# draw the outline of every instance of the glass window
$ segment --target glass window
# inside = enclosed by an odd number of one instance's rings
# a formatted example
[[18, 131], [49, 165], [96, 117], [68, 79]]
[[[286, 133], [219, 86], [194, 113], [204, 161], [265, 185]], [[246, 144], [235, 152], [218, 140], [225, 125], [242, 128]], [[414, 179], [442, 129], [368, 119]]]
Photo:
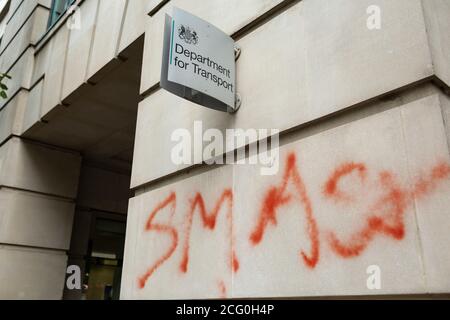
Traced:
[[96, 217], [94, 228], [95, 232], [91, 234], [88, 257], [86, 263], [84, 283], [84, 299], [89, 300], [119, 300], [120, 296], [120, 291], [122, 271], [125, 238], [126, 226], [126, 222], [122, 220], [110, 220], [106, 218]]
[[66, 11], [75, 0], [52, 0], [52, 6], [48, 24], [48, 28], [50, 28], [58, 21], [61, 16], [63, 16]]
[[5, 32], [7, 22], [6, 20], [8, 19], [5, 19], [8, 13], [10, 6], [10, 0], [0, 0], [0, 44], [3, 37], [3, 36]]

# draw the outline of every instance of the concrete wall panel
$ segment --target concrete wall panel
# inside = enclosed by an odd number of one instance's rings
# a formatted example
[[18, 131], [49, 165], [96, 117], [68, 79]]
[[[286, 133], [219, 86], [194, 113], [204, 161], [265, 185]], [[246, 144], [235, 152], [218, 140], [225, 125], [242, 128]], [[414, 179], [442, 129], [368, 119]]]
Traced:
[[53, 249], [68, 250], [70, 245], [73, 218], [75, 204], [71, 202], [31, 193], [18, 191], [2, 188], [0, 191], [0, 200], [2, 204], [0, 208], [0, 243], [39, 247]]
[[[234, 278], [234, 295], [238, 297], [256, 296], [307, 296], [436, 293], [436, 288], [429, 281], [429, 275], [436, 273], [429, 265], [441, 265], [439, 276], [440, 280], [448, 278], [449, 265], [435, 259], [424, 265], [422, 261], [431, 251], [422, 244], [426, 237], [435, 244], [447, 237], [447, 232], [437, 229], [434, 239], [416, 218], [423, 215], [432, 220], [439, 218], [448, 225], [448, 208], [425, 213], [419, 206], [443, 201], [447, 197], [450, 180], [450, 160], [447, 148], [442, 148], [445, 138], [443, 127], [439, 120], [440, 106], [435, 95], [309, 137], [282, 147], [280, 172], [277, 178], [258, 176], [258, 168], [236, 166], [235, 171], [235, 195], [245, 197], [244, 201], [235, 201], [236, 251], [242, 255], [241, 271]], [[367, 268], [373, 264], [380, 268], [381, 290], [369, 290], [367, 286]], [[419, 135], [432, 146], [426, 147], [414, 139]], [[276, 223], [263, 223], [273, 212], [276, 216]], [[282, 193], [271, 202], [272, 190]], [[443, 175], [433, 174], [441, 165]], [[292, 198], [284, 202], [283, 198], [289, 194]], [[427, 183], [434, 188], [426, 188]], [[448, 290], [448, 284], [443, 285]]]
[[[29, 45], [34, 44], [40, 39], [47, 29], [48, 15], [48, 9], [43, 8], [35, 4], [32, 8], [30, 5], [34, 1], [25, 1], [27, 7], [17, 13], [23, 13], [27, 15], [24, 18], [23, 25], [17, 26], [8, 24], [6, 30], [10, 30], [15, 33], [11, 39], [4, 38], [1, 43], [4, 48], [0, 49], [2, 53], [2, 61], [1, 68], [5, 71], [9, 70], [19, 57]], [[7, 32], [5, 36], [11, 34]]]
[[118, 44], [122, 28], [122, 20], [125, 12], [126, 0], [100, 0], [94, 36], [88, 69], [88, 79], [90, 78], [109, 62], [116, 57], [117, 54]]
[[171, 158], [171, 152], [176, 143], [171, 141], [172, 133], [177, 129], [186, 129], [190, 132], [194, 132], [194, 121], [203, 121], [205, 131], [207, 128], [216, 128], [223, 131], [233, 126], [233, 116], [204, 108], [189, 102], [162, 90], [159, 90], [139, 104], [134, 156], [133, 159], [132, 188], [150, 181], [157, 179], [174, 172], [189, 167], [189, 165], [178, 165], [173, 162]]
[[124, 18], [123, 26], [120, 39], [119, 48], [118, 52], [121, 53], [125, 49], [135, 40], [145, 32], [145, 22], [148, 18], [146, 14], [147, 13], [146, 9], [148, 6], [148, 1], [144, 0], [128, 0], [127, 3], [126, 10]]
[[448, 31], [450, 27], [450, 2], [443, 0], [422, 0], [426, 20], [427, 24], [427, 28], [431, 50], [433, 58], [433, 62], [436, 74], [441, 80], [445, 82], [447, 86], [450, 86], [450, 62], [448, 58], [450, 55], [450, 40], [448, 36]]
[[[450, 205], [450, 181], [448, 177], [450, 168], [445, 165], [448, 161], [449, 147], [449, 140], [444, 138], [446, 129], [442, 118], [441, 108], [448, 113], [450, 102], [448, 97], [441, 95], [440, 97], [434, 96], [428, 100], [425, 106], [417, 105], [402, 109], [402, 116], [404, 120], [404, 130], [409, 158], [408, 163], [410, 174], [415, 181], [419, 181], [421, 176], [428, 177], [419, 184], [415, 203], [415, 207], [420, 234], [421, 245], [423, 252], [423, 262], [426, 272], [426, 278], [427, 286], [430, 292], [446, 293], [450, 291], [450, 282], [449, 278], [450, 266], [450, 253], [446, 245], [450, 240], [450, 235], [448, 231], [450, 227], [449, 211]], [[430, 172], [427, 164], [434, 155], [437, 161], [434, 171]], [[430, 193], [429, 197], [423, 197], [422, 193]], [[442, 184], [438, 183], [440, 179]]]
[[66, 62], [68, 41], [69, 37], [69, 28], [61, 28], [57, 34], [52, 38], [51, 43], [47, 44], [51, 46], [46, 66], [45, 75], [45, 79], [43, 91], [43, 98], [41, 108], [41, 117], [45, 117], [51, 110], [60, 104], [61, 100], [61, 93], [64, 74], [64, 67]]
[[33, 72], [31, 83], [33, 85], [41, 78], [44, 76], [47, 69], [48, 65], [50, 62], [49, 57], [50, 59], [51, 49], [51, 42], [50, 42], [41, 49], [35, 56], [35, 58]]
[[41, 79], [33, 88], [28, 95], [28, 99], [26, 105], [26, 111], [24, 112], [22, 129], [20, 134], [22, 134], [29, 130], [33, 125], [37, 123], [41, 120], [41, 116], [40, 112], [42, 103], [42, 95], [44, 84], [44, 79]]
[[95, 25], [98, 6], [98, 1], [85, 1], [80, 7], [80, 13], [82, 18], [81, 25], [81, 29], [71, 29], [67, 53], [67, 58], [65, 66], [64, 81], [62, 91], [62, 101], [70, 94], [83, 84], [86, 79], [90, 52], [91, 48]]
[[0, 167], [0, 185], [2, 185], [70, 198], [76, 197], [80, 165], [81, 160], [79, 155], [48, 148], [35, 144], [23, 142], [18, 138], [13, 138], [0, 148], [0, 156], [2, 164]]
[[37, 4], [37, 0], [32, 0], [28, 1], [20, 1], [20, 7], [17, 7], [18, 3], [14, 4], [12, 1], [10, 7], [8, 14], [10, 16], [5, 18], [7, 21], [7, 26], [0, 45], [0, 52], [2, 52], [6, 47], [11, 45], [11, 41], [15, 38], [20, 30], [26, 23], [32, 13], [36, 8]]
[[345, 0], [335, 1], [326, 0], [324, 1], [306, 1], [304, 16], [307, 17], [305, 24], [307, 51], [307, 92], [320, 94], [309, 94], [306, 114], [312, 119], [347, 107], [420, 80], [434, 74], [421, 3], [417, 0], [383, 1], [377, 3], [381, 10], [382, 25], [380, 30], [369, 30], [366, 25], [368, 17], [365, 10], [374, 3], [370, 0], [352, 1], [350, 6]]
[[33, 54], [33, 48], [28, 48], [20, 58], [13, 66], [8, 73], [11, 77], [11, 79], [4, 80], [8, 88], [7, 92], [9, 99], [0, 99], [0, 108], [6, 105], [14, 95], [18, 93], [18, 91], [24, 88], [26, 89], [29, 88], [32, 75], [33, 67], [34, 63]]
[[[232, 185], [232, 167], [223, 167], [185, 180], [179, 183], [144, 194], [131, 200], [127, 228], [127, 234], [121, 294], [121, 299], [135, 299], [186, 298], [190, 299], [203, 298], [222, 298], [231, 288], [231, 260], [229, 235], [231, 231], [231, 190], [223, 191]], [[207, 213], [201, 212], [203, 199]], [[154, 268], [159, 261], [163, 261], [160, 268]], [[209, 218], [201, 220], [201, 214], [206, 214]], [[192, 211], [191, 203], [197, 203]]]
[[0, 299], [22, 299], [26, 300], [35, 299], [61, 300], [64, 286], [67, 257], [64, 253], [56, 251], [39, 250], [16, 247], [4, 246], [0, 246], [0, 281], [2, 285], [0, 289]]
[[32, 45], [36, 45], [39, 41], [43, 37], [47, 30], [48, 24], [49, 14], [49, 9], [40, 6], [38, 7], [37, 7], [35, 12], [33, 16], [34, 22], [34, 24], [30, 39], [30, 41]]
[[[275, 176], [261, 176], [260, 166], [248, 165], [225, 166], [169, 184], [159, 189], [142, 192], [130, 202], [125, 260], [122, 298], [215, 298], [220, 290], [228, 297], [267, 297], [439, 293], [450, 291], [449, 284], [441, 280], [449, 277], [450, 266], [444, 243], [448, 243], [450, 168], [450, 158], [441, 112], [439, 94], [433, 93], [385, 111], [357, 119], [348, 118], [348, 122], [327, 130], [295, 139], [281, 147], [279, 169]], [[233, 215], [231, 232], [226, 239], [215, 243], [229, 243], [229, 252], [235, 252], [234, 259], [211, 258], [211, 254], [204, 247], [204, 232], [209, 228], [214, 231], [212, 216], [228, 206], [223, 196], [230, 188], [233, 192]], [[371, 291], [367, 286], [368, 268], [374, 265], [381, 271], [381, 289]], [[202, 225], [196, 210], [198, 203], [194, 199], [197, 192], [204, 197], [205, 219]], [[189, 280], [200, 275], [198, 294], [186, 290]], [[232, 288], [228, 281], [217, 282], [218, 276], [210, 277], [213, 269], [221, 274], [222, 280], [232, 275]], [[187, 270], [183, 264], [186, 252], [190, 253]], [[191, 212], [195, 212], [191, 231], [189, 227]], [[236, 269], [218, 269], [230, 266], [230, 260]], [[191, 236], [188, 247], [184, 241]]]
[[150, 13], [152, 11], [158, 6], [164, 2], [166, 1], [164, 0], [149, 0], [147, 1], [146, 2], [146, 13]]
[[22, 128], [22, 123], [27, 103], [28, 93], [24, 91], [21, 91], [12, 99], [10, 103], [3, 108], [0, 112], [0, 143], [4, 142], [11, 134], [20, 135]]
[[13, 40], [2, 52], [2, 58], [1, 69], [5, 71], [9, 70], [13, 65], [26, 48], [30, 45], [31, 35], [34, 25], [34, 19], [32, 18], [27, 20], [22, 28], [18, 31]]

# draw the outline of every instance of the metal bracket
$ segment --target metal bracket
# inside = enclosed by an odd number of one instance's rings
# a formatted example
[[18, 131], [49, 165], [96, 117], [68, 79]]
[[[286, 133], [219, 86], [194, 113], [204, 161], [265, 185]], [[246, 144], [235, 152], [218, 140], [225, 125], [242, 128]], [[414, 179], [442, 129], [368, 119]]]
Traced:
[[[238, 93], [236, 93], [235, 98], [235, 107], [234, 109], [230, 108], [228, 108], [228, 112], [229, 114], [233, 114], [237, 112], [240, 108], [242, 104], [242, 99], [240, 94]], [[237, 44], [235, 42], [234, 48], [235, 60], [236, 62], [239, 58], [241, 54], [241, 47]]]
[[239, 45], [235, 44], [234, 46], [235, 60], [236, 61], [238, 60], [241, 54], [241, 47]]
[[227, 111], [228, 111], [229, 114], [235, 114], [240, 108], [242, 104], [242, 99], [240, 94], [238, 93], [236, 93], [235, 98], [235, 108], [233, 109], [229, 107]]

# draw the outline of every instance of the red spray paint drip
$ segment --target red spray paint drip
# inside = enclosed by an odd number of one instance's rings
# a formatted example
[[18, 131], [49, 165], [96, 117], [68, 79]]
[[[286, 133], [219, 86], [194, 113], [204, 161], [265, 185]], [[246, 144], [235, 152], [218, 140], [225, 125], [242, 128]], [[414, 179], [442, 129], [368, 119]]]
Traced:
[[[292, 152], [288, 157], [285, 171], [281, 185], [278, 187], [271, 187], [264, 198], [258, 221], [254, 229], [249, 238], [250, 242], [255, 246], [259, 244], [262, 240], [265, 232], [269, 223], [275, 226], [277, 225], [277, 210], [282, 207], [292, 203], [292, 201], [297, 200], [302, 204], [306, 215], [307, 225], [306, 231], [309, 237], [311, 244], [310, 255], [301, 250], [300, 255], [308, 268], [314, 268], [317, 264], [319, 260], [319, 235], [317, 224], [313, 214], [312, 204], [309, 198], [303, 181], [296, 166], [296, 155]], [[289, 181], [293, 182], [295, 189], [295, 194], [286, 194]]]
[[221, 208], [224, 206], [225, 202], [228, 203], [226, 216], [229, 224], [229, 230], [231, 241], [230, 266], [235, 273], [239, 268], [239, 262], [233, 248], [234, 241], [232, 221], [233, 194], [231, 189], [226, 189], [222, 194], [216, 203], [212, 211], [208, 213], [205, 204], [202, 194], [198, 192], [191, 202], [190, 209], [187, 216], [186, 223], [185, 238], [184, 242], [183, 255], [180, 265], [180, 270], [184, 273], [188, 272], [190, 244], [190, 240], [193, 218], [197, 208], [198, 208], [201, 219], [205, 228], [211, 230], [215, 229], [217, 218]]
[[145, 287], [147, 281], [159, 267], [160, 267], [172, 256], [178, 245], [178, 233], [176, 229], [170, 225], [166, 225], [155, 223], [153, 221], [157, 214], [166, 207], [170, 206], [170, 214], [171, 218], [174, 215], [176, 207], [176, 193], [171, 193], [169, 197], [160, 203], [152, 212], [146, 224], [145, 229], [147, 231], [153, 231], [170, 236], [172, 242], [170, 246], [167, 250], [147, 271], [143, 276], [138, 279], [138, 285], [141, 289]]

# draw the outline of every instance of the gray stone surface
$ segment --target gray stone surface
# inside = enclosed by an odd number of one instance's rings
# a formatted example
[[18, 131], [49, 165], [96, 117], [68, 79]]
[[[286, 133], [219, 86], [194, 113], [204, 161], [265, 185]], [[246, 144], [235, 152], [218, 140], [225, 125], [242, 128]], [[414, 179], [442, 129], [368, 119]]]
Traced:
[[54, 149], [43, 147], [37, 144], [28, 143], [22, 141], [18, 138], [12, 138], [5, 144], [0, 147], [0, 185], [12, 187], [70, 198], [76, 198], [80, 166], [81, 160], [80, 156], [74, 153], [64, 152]]
[[52, 300], [61, 300], [64, 286], [67, 257], [64, 253], [57, 251], [42, 250], [30, 249], [0, 245], [0, 281], [2, 285], [0, 289], [0, 299], [25, 300], [37, 299]]
[[[450, 266], [447, 252], [449, 215], [450, 158], [441, 110], [442, 105], [438, 91], [425, 89], [409, 96], [399, 97], [395, 104], [388, 102], [373, 106], [380, 111], [356, 119], [350, 114], [347, 122], [306, 136], [293, 137], [281, 147], [279, 172], [274, 176], [262, 176], [258, 165], [231, 165], [196, 174], [154, 190], [148, 188], [130, 201], [122, 295], [124, 299], [164, 298], [218, 298], [225, 292], [226, 297], [275, 297], [441, 293], [450, 291], [448, 282]], [[208, 230], [208, 218], [202, 223], [199, 207], [195, 207], [193, 200], [198, 191], [204, 198], [205, 216], [211, 216], [218, 207], [219, 217], [226, 212], [227, 204], [218, 200], [227, 188], [233, 191], [232, 235], [222, 233], [223, 240], [217, 239], [225, 222], [218, 219], [215, 231]], [[373, 265], [379, 266], [381, 273], [381, 290], [369, 290], [367, 268]], [[232, 273], [228, 254], [233, 249], [239, 262], [239, 269]], [[190, 255], [188, 271], [184, 273], [181, 268], [186, 247]], [[150, 270], [143, 288], [139, 287], [139, 281]], [[186, 228], [194, 206], [192, 229]], [[217, 249], [219, 243], [228, 245], [228, 250]], [[176, 202], [167, 201], [172, 193], [176, 196]], [[189, 248], [184, 240], [190, 236]], [[154, 220], [147, 222], [154, 212]]]
[[69, 249], [74, 211], [75, 206], [74, 202], [27, 192], [17, 191], [5, 188], [0, 188], [0, 243], [64, 250]]

